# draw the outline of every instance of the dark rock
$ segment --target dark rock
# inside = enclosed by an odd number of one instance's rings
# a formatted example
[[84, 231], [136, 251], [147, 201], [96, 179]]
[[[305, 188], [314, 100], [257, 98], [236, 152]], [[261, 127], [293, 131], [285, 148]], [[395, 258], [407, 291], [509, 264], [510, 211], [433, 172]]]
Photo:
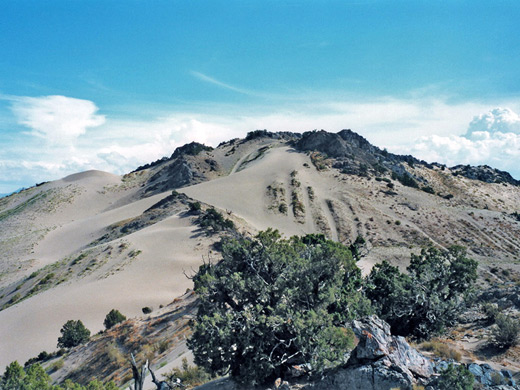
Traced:
[[192, 169], [188, 161], [183, 158], [178, 158], [169, 165], [163, 168], [150, 178], [148, 182], [148, 186], [145, 191], [147, 193], [158, 193], [173, 189], [179, 188], [192, 183], [196, 177], [200, 176], [200, 174]]
[[372, 156], [371, 160], [376, 160], [375, 155], [381, 152], [378, 148], [370, 144], [366, 139], [350, 130], [343, 130], [338, 133], [330, 133], [323, 130], [318, 131], [304, 132], [300, 140], [295, 143], [296, 148], [303, 151], [318, 151], [325, 154], [329, 157], [353, 157], [356, 152], [361, 150], [365, 152], [364, 154]]
[[243, 142], [244, 142], [259, 138], [267, 138], [283, 140], [292, 140], [297, 139], [301, 137], [301, 133], [287, 132], [272, 132], [265, 130], [256, 130], [248, 132]]
[[333, 390], [337, 389], [360, 390], [389, 390], [394, 388], [398, 388], [402, 390], [412, 390], [412, 383], [406, 375], [398, 370], [390, 369], [381, 363], [371, 365], [363, 365], [340, 370], [310, 385], [303, 387], [304, 390]]
[[485, 302], [496, 303], [499, 307], [504, 308], [510, 307], [514, 305], [520, 311], [520, 286], [512, 286], [507, 288], [501, 287], [494, 287], [484, 291], [477, 297], [480, 302]]
[[344, 367], [328, 374], [321, 380], [303, 388], [317, 390], [333, 389], [372, 390], [386, 390], [394, 388], [411, 389], [414, 383], [425, 381], [434, 374], [434, 370], [431, 361], [409, 346], [404, 338], [392, 336], [390, 332], [390, 327], [387, 323], [375, 316], [371, 316], [360, 321], [353, 321], [352, 328], [359, 340], [358, 344], [351, 354], [350, 358]]
[[174, 159], [181, 156], [186, 155], [197, 156], [200, 152], [205, 151], [209, 151], [213, 150], [213, 148], [197, 142], [191, 142], [180, 147], [176, 148], [170, 159]]
[[490, 167], [486, 165], [475, 166], [465, 165], [458, 165], [450, 168], [454, 175], [460, 175], [469, 178], [469, 179], [482, 181], [488, 183], [507, 183], [512, 185], [519, 186], [520, 185], [520, 181], [514, 179], [509, 173]]

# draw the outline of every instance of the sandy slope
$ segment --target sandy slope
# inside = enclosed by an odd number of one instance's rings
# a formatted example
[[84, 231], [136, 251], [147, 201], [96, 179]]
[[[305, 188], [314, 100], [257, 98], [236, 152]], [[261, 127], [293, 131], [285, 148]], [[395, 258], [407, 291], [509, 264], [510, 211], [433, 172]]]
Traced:
[[5, 257], [0, 265], [0, 273], [7, 270], [8, 274], [3, 277], [0, 285], [7, 285], [12, 281], [29, 274], [44, 265], [56, 261], [91, 241], [95, 232], [108, 223], [112, 223], [141, 213], [143, 208], [151, 204], [153, 199], [140, 205], [133, 205], [109, 212], [117, 204], [123, 205], [128, 204], [138, 188], [122, 182], [121, 176], [99, 171], [87, 171], [29, 189], [8, 199], [2, 199], [0, 203], [0, 215], [4, 215], [0, 232], [0, 241]]
[[[288, 183], [290, 179], [290, 172], [297, 170], [303, 188], [310, 182], [314, 186], [319, 185], [318, 191], [327, 192], [327, 184], [323, 183], [323, 179], [316, 171], [305, 154], [292, 152], [291, 148], [285, 147], [272, 148], [262, 157], [250, 163], [243, 169], [238, 171], [234, 168], [231, 175], [178, 190], [191, 197], [231, 212], [240, 217], [259, 230], [264, 230], [270, 227], [275, 227], [288, 236], [298, 234], [303, 234], [317, 231], [311, 219], [306, 219], [303, 224], [296, 222], [289, 210], [288, 216], [267, 211], [266, 188], [274, 182]], [[308, 164], [309, 168], [303, 167], [304, 162]]]
[[39, 267], [52, 263], [75, 252], [98, 238], [102, 235], [102, 230], [107, 226], [116, 222], [140, 215], [145, 210], [166, 196], [166, 194], [159, 194], [115, 209], [102, 212], [83, 218], [73, 212], [69, 214], [72, 220], [71, 222], [64, 224], [47, 234], [45, 238], [36, 245], [34, 251], [31, 256], [37, 259], [36, 266]]
[[132, 247], [143, 251], [122, 271], [103, 279], [97, 278], [112, 265], [108, 263], [105, 268], [86, 278], [61, 285], [31, 298], [0, 312], [0, 337], [1, 343], [0, 368], [14, 360], [22, 362], [44, 350], [51, 351], [55, 349], [60, 327], [69, 319], [81, 319], [93, 333], [101, 329], [104, 317], [113, 307], [130, 317], [141, 314], [141, 308], [145, 306], [157, 307], [161, 304], [167, 304], [175, 297], [184, 293], [192, 284], [182, 273], [186, 270], [195, 269], [207, 253], [205, 242], [203, 238], [190, 239], [196, 234], [189, 220], [178, 216], [173, 216], [157, 224], [126, 237]]
[[[166, 304], [193, 284], [182, 273], [196, 269], [208, 252], [209, 241], [197, 233], [189, 218], [178, 215], [124, 237], [130, 249], [143, 251], [130, 263], [114, 252], [108, 263], [87, 277], [62, 284], [0, 312], [0, 337], [1, 343], [0, 367], [16, 359], [22, 362], [44, 350], [54, 351], [61, 326], [69, 319], [80, 319], [94, 332], [102, 328], [102, 321], [110, 309], [116, 308], [128, 316], [139, 316], [142, 307]], [[257, 159], [226, 177], [183, 189], [189, 196], [230, 211], [257, 229], [275, 226], [287, 235], [318, 231], [309, 213], [298, 223], [291, 212], [285, 215], [267, 210], [266, 187], [274, 182], [289, 183], [291, 172], [297, 170], [302, 189], [312, 182], [317, 194], [325, 196], [331, 184], [316, 171], [305, 154], [294, 153], [286, 147], [272, 149], [261, 158]], [[115, 208], [113, 206], [121, 196], [128, 196], [131, 192], [106, 191], [107, 181], [114, 186], [120, 185], [119, 179], [96, 172], [90, 172], [69, 177], [51, 184], [58, 189], [73, 183], [82, 189], [71, 204], [67, 204], [59, 211], [48, 217], [47, 223], [60, 224], [35, 246], [33, 255], [39, 266], [52, 263], [75, 252], [101, 235], [103, 228], [112, 223], [138, 215], [167, 194], [158, 195]], [[309, 201], [302, 190], [302, 199], [308, 207]], [[122, 270], [114, 273], [119, 264], [123, 264]], [[118, 248], [119, 239], [110, 246]], [[291, 188], [287, 187], [288, 203]]]

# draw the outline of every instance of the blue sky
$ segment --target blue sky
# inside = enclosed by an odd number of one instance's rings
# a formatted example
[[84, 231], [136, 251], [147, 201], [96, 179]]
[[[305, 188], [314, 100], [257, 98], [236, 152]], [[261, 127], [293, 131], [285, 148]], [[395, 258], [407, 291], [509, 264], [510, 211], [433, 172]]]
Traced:
[[175, 147], [195, 139], [212, 145], [255, 129], [306, 131], [321, 127], [332, 132], [352, 128], [380, 147], [452, 165], [457, 163], [488, 164], [509, 171], [519, 179], [520, 137], [520, 7], [519, 1], [365, 1], [175, 0], [161, 1], [31, 0], [4, 0], [0, 4], [0, 194], [86, 169], [101, 169], [121, 174], [172, 152]]

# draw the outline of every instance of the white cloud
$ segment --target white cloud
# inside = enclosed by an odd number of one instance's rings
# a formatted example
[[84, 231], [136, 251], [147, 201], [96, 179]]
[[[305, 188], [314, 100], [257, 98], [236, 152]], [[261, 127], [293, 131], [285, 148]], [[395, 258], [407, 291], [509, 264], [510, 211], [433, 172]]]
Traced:
[[243, 94], [250, 95], [255, 95], [255, 93], [251, 91], [244, 89], [225, 83], [214, 78], [199, 72], [195, 71], [190, 71], [191, 74], [195, 77], [200, 80], [220, 87], [226, 89]]
[[496, 108], [486, 113], [475, 117], [474, 117], [469, 126], [465, 137], [472, 139], [478, 139], [489, 136], [495, 133], [513, 133], [520, 134], [520, 116], [508, 108]]
[[40, 137], [54, 144], [68, 144], [86, 132], [87, 128], [101, 126], [105, 121], [105, 116], [96, 114], [98, 109], [94, 103], [90, 101], [63, 96], [45, 96], [43, 97], [26, 97], [14, 98], [12, 101], [12, 109], [18, 119], [19, 123], [31, 129], [31, 134], [35, 136]]
[[449, 165], [465, 164], [478, 165], [486, 164], [499, 169], [507, 171], [515, 177], [520, 179], [520, 169], [517, 164], [520, 159], [520, 117], [512, 110], [508, 108], [496, 108], [475, 117], [469, 124], [467, 131], [463, 136], [452, 135], [448, 136], [433, 135], [419, 138], [411, 149], [411, 154], [428, 161], [435, 161]]

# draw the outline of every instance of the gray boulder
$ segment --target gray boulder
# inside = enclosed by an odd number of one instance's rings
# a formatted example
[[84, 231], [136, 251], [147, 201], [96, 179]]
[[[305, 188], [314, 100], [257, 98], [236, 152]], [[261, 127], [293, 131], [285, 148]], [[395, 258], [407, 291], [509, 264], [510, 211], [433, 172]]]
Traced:
[[515, 388], [516, 384], [514, 379], [510, 371], [504, 369], [500, 371], [494, 370], [490, 365], [486, 364], [480, 364], [473, 363], [468, 365], [468, 369], [474, 376], [476, 382], [481, 384], [487, 387], [495, 388], [499, 389], [499, 386], [510, 386], [504, 388]]
[[394, 388], [399, 388], [403, 390], [412, 389], [413, 383], [425, 383], [434, 373], [433, 366], [430, 360], [423, 356], [409, 345], [404, 338], [390, 335], [390, 327], [387, 323], [375, 316], [371, 316], [359, 321], [353, 321], [352, 328], [360, 341], [352, 353], [345, 367], [329, 373], [323, 379], [307, 386], [303, 389], [323, 390], [328, 389], [374, 390], [388, 390]]

